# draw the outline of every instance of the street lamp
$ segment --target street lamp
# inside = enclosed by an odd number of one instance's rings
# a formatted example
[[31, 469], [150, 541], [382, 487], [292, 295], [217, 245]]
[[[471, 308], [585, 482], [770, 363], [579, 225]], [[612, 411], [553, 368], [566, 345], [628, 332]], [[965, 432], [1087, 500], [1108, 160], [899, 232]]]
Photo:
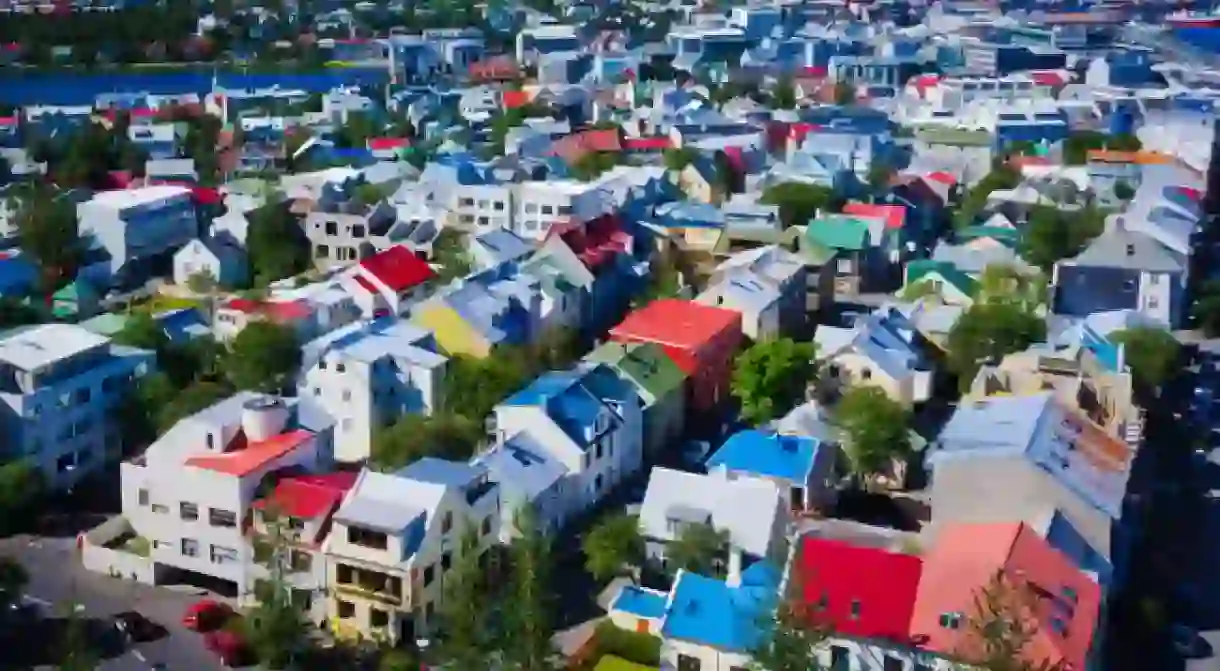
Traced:
[[420, 671], [428, 671], [428, 666], [426, 660], [426, 651], [430, 644], [430, 640], [425, 637], [421, 637], [415, 640], [420, 656]]

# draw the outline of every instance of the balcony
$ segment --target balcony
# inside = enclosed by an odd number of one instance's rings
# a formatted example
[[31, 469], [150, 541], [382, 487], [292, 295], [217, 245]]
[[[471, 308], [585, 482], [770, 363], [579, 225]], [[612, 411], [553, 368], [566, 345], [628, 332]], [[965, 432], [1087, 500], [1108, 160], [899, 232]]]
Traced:
[[[399, 577], [377, 571], [349, 566], [341, 563], [336, 566], [335, 584], [334, 589], [338, 594], [367, 600], [372, 600], [395, 607], [410, 608], [410, 583]], [[405, 599], [403, 593], [408, 595]]]
[[354, 584], [338, 584], [333, 588], [338, 596], [375, 601], [398, 608], [407, 609], [411, 608], [410, 599], [404, 599], [397, 595]]

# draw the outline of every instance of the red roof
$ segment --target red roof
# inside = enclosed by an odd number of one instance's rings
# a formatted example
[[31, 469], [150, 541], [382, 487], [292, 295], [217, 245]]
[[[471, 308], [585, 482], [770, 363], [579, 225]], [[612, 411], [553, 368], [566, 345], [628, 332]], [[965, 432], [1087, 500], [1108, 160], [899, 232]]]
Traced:
[[[130, 118], [150, 118], [156, 116], [157, 110], [149, 108], [134, 108], [126, 110]], [[124, 110], [109, 108], [102, 112], [103, 117], [109, 120], [114, 120], [119, 112]]]
[[799, 76], [806, 77], [826, 77], [828, 74], [828, 68], [821, 66], [807, 66], [800, 68]]
[[671, 298], [657, 299], [628, 315], [625, 320], [610, 330], [611, 339], [620, 342], [649, 342], [684, 350], [697, 349], [712, 341], [726, 331], [741, 328], [741, 315], [738, 311], [699, 304], [690, 300]]
[[419, 258], [409, 249], [403, 246], [395, 245], [360, 262], [360, 268], [375, 278], [383, 285], [396, 293], [409, 290], [435, 277], [435, 273], [425, 261]]
[[1098, 621], [1101, 589], [1095, 581], [1024, 523], [1000, 523], [996, 524], [951, 524], [940, 530], [934, 547], [924, 556], [924, 567], [911, 624], [912, 635], [926, 638], [926, 648], [943, 653], [964, 653], [968, 658], [972, 645], [962, 626], [945, 626], [945, 615], [955, 615], [963, 621], [976, 615], [976, 601], [979, 591], [991, 585], [998, 575], [1009, 586], [1030, 589], [1032, 598], [1022, 607], [1025, 616], [1036, 621], [1036, 634], [1024, 650], [1025, 660], [1037, 665], [1043, 662], [1083, 671]]
[[287, 454], [314, 436], [313, 432], [299, 429], [289, 431], [257, 443], [248, 443], [242, 431], [234, 439], [225, 453], [201, 455], [188, 458], [184, 464], [230, 475], [244, 476], [253, 472], [278, 458]]
[[795, 140], [799, 144], [803, 142], [809, 133], [820, 129], [821, 126], [805, 122], [794, 122], [789, 129], [789, 137]]
[[576, 162], [590, 152], [619, 152], [622, 148], [619, 131], [615, 129], [588, 130], [566, 136], [556, 141], [553, 145], [553, 153], [570, 164]]
[[626, 252], [631, 243], [631, 236], [622, 230], [619, 218], [611, 213], [590, 221], [582, 225], [575, 223], [553, 225], [548, 231], [548, 237], [555, 235], [561, 238], [590, 270], [595, 270], [620, 253]]
[[205, 205], [215, 205], [223, 202], [223, 195], [217, 188], [192, 186], [191, 188], [192, 194], [192, 198], [196, 204]]
[[906, 208], [901, 205], [879, 204], [871, 204], [856, 202], [851, 202], [844, 205], [842, 212], [846, 214], [870, 218], [884, 219], [887, 229], [901, 229], [905, 224]]
[[263, 301], [241, 298], [236, 298], [228, 301], [223, 307], [250, 315], [262, 315], [276, 322], [283, 322], [292, 321], [306, 317], [313, 311], [305, 300], [281, 301]]
[[8, 126], [9, 125], [18, 125], [18, 116], [0, 116], [0, 125]]
[[811, 615], [820, 624], [832, 627], [837, 633], [864, 638], [879, 638], [905, 642], [909, 640], [909, 627], [921, 574], [922, 562], [918, 556], [892, 552], [880, 549], [853, 545], [842, 541], [806, 536], [801, 541], [793, 567], [796, 582], [806, 605], [811, 608]]
[[336, 472], [328, 474], [296, 476], [285, 478], [279, 482], [269, 496], [254, 502], [253, 508], [260, 509], [272, 504], [282, 514], [301, 519], [312, 519], [328, 513], [338, 505], [345, 493], [354, 486], [358, 473], [352, 472]]
[[956, 177], [950, 173], [937, 171], [939, 172], [928, 173], [925, 177], [931, 180], [950, 186], [956, 185], [958, 181]]
[[1064, 72], [1053, 70], [1047, 71], [1035, 71], [1028, 74], [1036, 84], [1043, 86], [1062, 86], [1067, 83], [1068, 77]]
[[367, 148], [372, 151], [385, 150], [391, 150], [403, 148], [409, 146], [410, 142], [407, 138], [384, 137], [382, 138], [369, 138], [367, 141]]
[[648, 151], [649, 150], [663, 150], [672, 148], [672, 141], [667, 136], [657, 136], [654, 137], [625, 138], [622, 142], [622, 148], [626, 150]]
[[531, 102], [531, 97], [527, 92], [519, 90], [507, 90], [502, 92], [502, 101], [504, 109], [512, 109], [524, 107]]

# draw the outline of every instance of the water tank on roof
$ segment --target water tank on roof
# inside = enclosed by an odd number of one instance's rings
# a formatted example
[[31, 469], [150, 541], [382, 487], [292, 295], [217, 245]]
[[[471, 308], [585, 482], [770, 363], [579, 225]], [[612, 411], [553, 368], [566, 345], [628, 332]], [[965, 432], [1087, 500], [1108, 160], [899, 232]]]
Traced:
[[280, 399], [268, 396], [255, 398], [245, 402], [242, 411], [242, 428], [248, 442], [260, 442], [280, 434], [286, 426], [289, 416], [289, 410], [286, 404]]

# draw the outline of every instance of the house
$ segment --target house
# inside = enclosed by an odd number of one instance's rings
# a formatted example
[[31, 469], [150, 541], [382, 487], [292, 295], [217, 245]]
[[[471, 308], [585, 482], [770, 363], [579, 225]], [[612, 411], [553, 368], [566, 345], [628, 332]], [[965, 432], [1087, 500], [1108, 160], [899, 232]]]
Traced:
[[619, 376], [634, 386], [641, 407], [644, 432], [644, 454], [654, 459], [683, 434], [686, 416], [686, 375], [665, 353], [661, 346], [653, 343], [623, 343], [607, 341], [585, 355], [584, 361], [596, 364], [605, 364], [613, 368]]
[[175, 123], [147, 123], [145, 124], [130, 124], [127, 129], [128, 139], [138, 148], [144, 152], [152, 159], [156, 160], [173, 158], [177, 152], [178, 137]]
[[68, 489], [87, 475], [99, 471], [122, 454], [125, 440], [116, 417], [134, 380], [149, 373], [156, 364], [154, 353], [112, 344], [109, 338], [99, 336], [77, 325], [52, 323], [14, 328], [0, 335], [0, 399], [6, 410], [3, 422], [5, 457], [29, 457], [52, 490]]
[[809, 223], [806, 229], [804, 243], [825, 253], [830, 257], [834, 268], [836, 294], [854, 295], [884, 280], [884, 272], [888, 265], [882, 248], [885, 229], [882, 223], [872, 219], [837, 214], [821, 215]]
[[434, 333], [442, 350], [452, 356], [461, 355], [487, 357], [496, 345], [520, 345], [532, 342], [540, 335], [542, 298], [538, 281], [528, 276], [522, 276], [510, 263], [478, 272], [450, 283], [416, 306], [411, 315], [412, 321]]
[[77, 204], [77, 217], [81, 238], [86, 241], [86, 266], [82, 272], [101, 286], [114, 285], [124, 287], [141, 284], [153, 276], [159, 264], [170, 261], [174, 253], [199, 235], [199, 226], [191, 189], [178, 186], [152, 186], [135, 189], [98, 192], [88, 200]]
[[431, 415], [439, 406], [447, 358], [437, 353], [435, 339], [432, 334], [404, 320], [389, 317], [376, 320], [354, 323], [322, 336], [302, 346], [302, 363], [298, 383], [298, 396], [311, 398], [328, 409], [336, 421], [336, 461], [359, 462], [370, 458], [373, 432], [410, 413]]
[[824, 368], [827, 382], [835, 381], [847, 385], [874, 385], [880, 387], [893, 399], [908, 405], [925, 401], [931, 396], [933, 377], [932, 363], [927, 355], [926, 342], [909, 318], [895, 307], [884, 307], [864, 317], [850, 328], [820, 326], [815, 336], [818, 360]]
[[[391, 644], [414, 640], [435, 630], [438, 604], [446, 578], [463, 551], [484, 552], [498, 537], [498, 488], [488, 480], [487, 470], [478, 466], [426, 457], [393, 474], [363, 470], [332, 520], [332, 530], [322, 547], [327, 560], [328, 611], [331, 615], [331, 629], [339, 638], [383, 640]], [[474, 532], [478, 543], [471, 548], [461, 541], [465, 533]]]
[[499, 228], [484, 231], [470, 237], [468, 252], [473, 264], [476, 269], [486, 269], [510, 262], [521, 262], [534, 252], [534, 245], [508, 229]]
[[246, 282], [249, 268], [245, 250], [233, 243], [227, 238], [208, 237], [210, 238], [195, 238], [173, 254], [174, 284], [189, 286], [192, 278], [198, 275], [211, 276], [211, 281], [223, 287], [240, 287]]
[[1135, 534], [1124, 500], [1136, 450], [1059, 399], [1054, 391], [1042, 391], [1020, 396], [993, 396], [961, 403], [924, 457], [930, 474], [932, 530], [951, 523], [983, 523], [1024, 521], [1047, 534], [1057, 517], [1074, 529], [1075, 535], [1104, 559], [1103, 580], [1121, 583], [1125, 575], [1126, 557]]
[[429, 265], [415, 253], [404, 245], [394, 245], [362, 260], [341, 276], [339, 282], [354, 298], [366, 317], [377, 317], [389, 315], [405, 315], [408, 307], [423, 299], [426, 286], [436, 275]]
[[643, 424], [639, 402], [632, 385], [620, 378], [608, 365], [579, 365], [571, 370], [545, 373], [497, 406], [488, 425], [496, 444], [508, 443], [521, 433], [548, 458], [567, 471], [555, 491], [560, 501], [549, 507], [550, 517], [540, 521], [544, 529], [558, 529], [573, 517], [587, 511], [617, 486], [640, 469], [643, 459]]
[[321, 270], [328, 270], [345, 266], [365, 259], [388, 247], [405, 234], [397, 232], [407, 226], [406, 222], [400, 222], [395, 207], [388, 202], [364, 203], [354, 199], [344, 201], [327, 203], [306, 215], [303, 228], [313, 251], [312, 257], [317, 268]]
[[182, 420], [155, 441], [141, 456], [121, 464], [120, 472], [123, 515], [136, 533], [150, 542], [154, 574], [184, 573], [201, 575], [228, 584], [228, 588], [239, 595], [251, 591], [255, 580], [265, 575], [265, 569], [256, 567], [253, 547], [243, 528], [262, 487], [279, 473], [322, 473], [329, 468], [333, 448], [332, 419], [308, 400], [283, 399], [250, 392], [240, 392]]
[[728, 397], [732, 363], [742, 339], [741, 318], [738, 312], [680, 299], [660, 299], [632, 312], [624, 321], [610, 330], [610, 339], [623, 343], [651, 343], [659, 345], [688, 377], [687, 408], [697, 413], [715, 413]]
[[794, 253], [775, 245], [737, 253], [722, 262], [712, 274], [706, 288], [695, 300], [700, 303], [737, 311], [741, 314], [743, 334], [756, 341], [803, 334], [806, 321], [807, 270], [804, 261]]
[[235, 338], [249, 324], [258, 321], [267, 321], [293, 328], [301, 339], [311, 338], [315, 336], [316, 323], [314, 307], [305, 299], [279, 300], [258, 300], [243, 298], [232, 298], [217, 306], [213, 318], [213, 332], [216, 339], [221, 342], [228, 342]]
[[810, 510], [825, 509], [835, 501], [838, 478], [836, 461], [839, 457], [839, 450], [832, 444], [824, 444], [812, 437], [770, 432], [754, 429], [744, 429], [730, 436], [707, 460], [706, 467], [709, 473], [718, 473], [730, 479], [755, 478], [767, 480], [775, 484], [794, 516]]
[[788, 507], [775, 483], [767, 479], [751, 478], [733, 478], [724, 472], [700, 474], [674, 470], [658, 466], [651, 470], [645, 495], [639, 511], [640, 528], [646, 544], [646, 556], [649, 562], [664, 570], [677, 567], [669, 567], [667, 545], [678, 539], [687, 525], [709, 525], [727, 534], [729, 548], [724, 548], [729, 556], [717, 559], [722, 565], [739, 552], [746, 560], [755, 561], [767, 559], [780, 564], [788, 553], [786, 536], [789, 519]]
[[979, 287], [977, 279], [961, 271], [953, 263], [927, 259], [911, 260], [904, 267], [903, 287], [900, 293], [905, 299], [912, 300], [929, 296], [933, 296], [947, 305], [959, 305], [967, 307], [973, 305]]
[[498, 543], [509, 544], [518, 536], [518, 515], [527, 508], [533, 513], [535, 522], [542, 533], [551, 533], [563, 527], [569, 513], [570, 497], [565, 489], [570, 483], [570, 472], [558, 455], [554, 455], [540, 444], [530, 432], [522, 431], [498, 441], [471, 462], [487, 469], [490, 481], [498, 483], [501, 499]]
[[285, 564], [289, 568], [284, 578], [290, 591], [292, 602], [304, 611], [309, 622], [321, 628], [326, 627], [326, 556], [321, 552], [322, 544], [331, 528], [332, 516], [356, 481], [357, 474], [347, 470], [321, 474], [289, 474], [278, 480], [267, 495], [253, 500], [250, 533], [255, 540], [278, 536], [284, 539], [288, 546]]
[[1082, 317], [1095, 312], [1126, 309], [1134, 309], [1164, 324], [1175, 327], [1181, 325], [1186, 317], [1187, 260], [1148, 233], [1129, 229], [1125, 224], [1123, 215], [1114, 215], [1107, 222], [1107, 229], [1075, 257], [1057, 262], [1053, 270], [1054, 313]]
[[719, 173], [720, 168], [707, 154], [698, 154], [677, 176], [679, 186], [690, 199], [697, 202], [715, 205], [719, 205], [727, 195]]
[[1098, 583], [1029, 526], [1020, 521], [999, 521], [988, 524], [953, 524], [942, 529], [930, 550], [923, 556], [923, 572], [916, 595], [910, 625], [911, 633], [920, 635], [923, 648], [946, 655], [982, 656], [982, 651], [971, 647], [979, 644], [966, 635], [964, 624], [976, 611], [980, 591], [1000, 585], [1009, 590], [1029, 590], [1038, 604], [1028, 606], [1028, 615], [1034, 619], [1033, 638], [1020, 652], [1025, 661], [1033, 665], [1046, 664], [1059, 668], [1082, 669], [1094, 668], [1093, 653], [1100, 624], [1102, 594]]

